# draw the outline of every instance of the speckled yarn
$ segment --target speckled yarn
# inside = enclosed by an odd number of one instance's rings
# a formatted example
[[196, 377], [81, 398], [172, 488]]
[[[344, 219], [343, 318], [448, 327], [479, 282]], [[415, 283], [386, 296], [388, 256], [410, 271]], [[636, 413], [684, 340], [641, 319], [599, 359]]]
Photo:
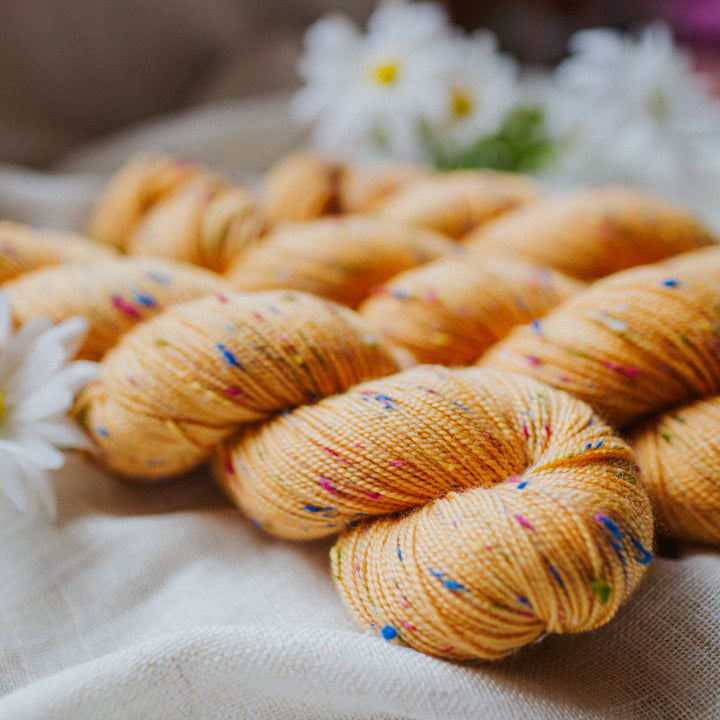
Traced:
[[201, 176], [216, 177], [215, 174], [196, 165], [175, 157], [159, 154], [143, 154], [131, 158], [112, 176], [95, 206], [88, 223], [88, 235], [100, 241], [126, 250], [137, 224], [152, 207], [163, 198], [172, 193], [189, 179]]
[[304, 221], [330, 214], [358, 213], [369, 212], [414, 180], [429, 175], [430, 171], [425, 166], [397, 161], [348, 162], [324, 156], [310, 148], [287, 154], [276, 162], [263, 177], [260, 190], [260, 197], [267, 216], [274, 223]]
[[222, 273], [240, 256], [261, 237], [267, 227], [267, 221], [252, 193], [244, 187], [223, 182], [208, 176], [201, 176], [190, 180], [157, 202], [136, 225], [126, 249], [132, 254], [167, 257], [203, 267]]
[[76, 315], [83, 315], [88, 320], [88, 332], [77, 357], [98, 360], [113, 346], [124, 333], [173, 304], [215, 293], [233, 292], [233, 286], [219, 275], [201, 268], [169, 260], [154, 258], [120, 257], [108, 261], [47, 268], [27, 273], [3, 285], [3, 290], [9, 298], [15, 323], [22, 324], [35, 317], [43, 315], [60, 322]]
[[381, 631], [383, 636], [435, 655], [456, 659], [499, 658], [545, 633], [579, 632], [606, 624], [636, 585], [651, 558], [652, 520], [648, 498], [629, 448], [580, 401], [522, 376], [473, 368], [453, 370], [438, 366], [419, 366], [392, 376], [360, 384], [347, 392], [295, 410], [246, 431], [239, 439], [227, 444], [216, 465], [222, 483], [250, 517], [274, 534], [292, 538], [315, 537], [335, 532], [351, 521], [363, 521], [342, 535], [332, 553], [334, 577], [348, 607], [362, 625]]
[[377, 212], [382, 216], [404, 223], [428, 228], [456, 239], [460, 238], [491, 220], [517, 207], [538, 199], [542, 193], [539, 185], [525, 175], [487, 170], [459, 170], [446, 173], [439, 173], [413, 181], [379, 206]]
[[394, 372], [399, 368], [392, 351], [376, 339], [358, 316], [346, 308], [303, 293], [269, 291], [264, 293], [216, 295], [173, 306], [127, 333], [103, 361], [99, 379], [84, 390], [77, 403], [77, 412], [109, 468], [129, 477], [146, 480], [171, 476], [189, 469], [209, 457], [216, 445], [246, 425], [287, 409], [344, 390], [361, 381]]
[[46, 266], [86, 262], [113, 258], [116, 254], [113, 249], [78, 234], [34, 227], [9, 221], [0, 221], [0, 284], [25, 273]]
[[480, 228], [466, 239], [468, 250], [482, 255], [499, 252], [516, 256], [537, 264], [553, 268], [580, 279], [591, 280], [634, 266], [653, 262], [713, 243], [712, 234], [686, 211], [670, 202], [631, 188], [616, 186], [591, 186], [579, 188], [558, 196], [545, 198], [517, 209]]
[[573, 296], [538, 322], [516, 328], [505, 338], [492, 347], [478, 362], [485, 367], [510, 370], [526, 374], [585, 400], [609, 422], [621, 428], [649, 414], [695, 398], [706, 397], [720, 392], [720, 283], [709, 275], [684, 269], [681, 273], [659, 264], [630, 269], [596, 282], [587, 290]]
[[460, 255], [440, 259], [397, 275], [378, 289], [359, 307], [359, 312], [382, 337], [411, 353], [419, 362], [449, 365], [468, 365], [475, 361], [490, 346], [509, 332], [514, 326], [531, 322], [543, 316], [551, 309], [583, 288], [584, 284], [551, 270], [518, 260], [500, 257], [481, 258], [473, 255]]
[[314, 219], [303, 223], [285, 223], [264, 238], [260, 244], [241, 255], [225, 275], [240, 289], [250, 291], [287, 288], [308, 292], [354, 308], [376, 287], [403, 270], [420, 265], [452, 251], [453, 243], [440, 234], [379, 218], [355, 215]]
[[679, 540], [716, 545], [720, 544], [720, 394], [710, 398], [699, 400], [677, 407], [647, 421], [632, 431], [631, 441], [643, 471], [643, 479], [649, 490], [660, 531]]

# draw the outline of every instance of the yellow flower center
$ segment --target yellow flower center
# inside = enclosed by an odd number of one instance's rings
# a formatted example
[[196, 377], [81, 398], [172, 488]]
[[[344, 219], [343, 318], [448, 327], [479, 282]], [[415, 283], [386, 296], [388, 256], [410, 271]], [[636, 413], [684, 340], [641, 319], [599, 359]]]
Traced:
[[374, 66], [371, 71], [372, 77], [381, 84], [386, 85], [391, 85], [397, 80], [399, 69], [399, 64], [395, 61], [388, 61]]
[[473, 99], [470, 94], [459, 88], [452, 88], [451, 93], [451, 113], [453, 117], [458, 119], [466, 116], [471, 113], [474, 108], [474, 104]]

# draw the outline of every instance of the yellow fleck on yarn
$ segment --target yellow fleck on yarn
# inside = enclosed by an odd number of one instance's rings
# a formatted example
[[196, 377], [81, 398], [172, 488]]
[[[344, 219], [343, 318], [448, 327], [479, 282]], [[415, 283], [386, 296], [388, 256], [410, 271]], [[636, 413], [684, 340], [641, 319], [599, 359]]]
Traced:
[[115, 256], [113, 249], [78, 234], [43, 228], [39, 228], [9, 221], [0, 221], [0, 284], [25, 273], [46, 266], [107, 259]]
[[516, 328], [505, 338], [492, 347], [480, 360], [480, 365], [524, 373], [583, 399], [615, 426], [625, 426], [649, 414], [695, 398], [706, 397], [720, 392], [720, 283], [708, 275], [685, 268], [680, 273], [660, 263], [627, 270], [600, 280], [554, 309], [541, 322]]
[[401, 373], [355, 386], [343, 394], [292, 411], [246, 431], [240, 438], [227, 443], [215, 466], [222, 484], [252, 519], [274, 534], [295, 539], [331, 534], [354, 520], [363, 522], [342, 535], [332, 553], [334, 576], [346, 604], [362, 625], [381, 631], [384, 637], [445, 658], [498, 658], [546, 633], [581, 632], [607, 623], [637, 584], [651, 558], [652, 520], [649, 501], [629, 447], [582, 402], [523, 376], [474, 368], [453, 370], [439, 366], [419, 366]]
[[304, 223], [289, 223], [279, 226], [258, 245], [244, 253], [225, 275], [241, 290], [256, 290], [289, 288], [311, 293], [353, 307], [370, 294], [373, 289], [401, 271], [436, 258], [451, 251], [454, 244], [442, 235], [419, 228], [413, 228], [381, 218], [348, 215], [315, 219]]
[[418, 164], [396, 161], [347, 162], [327, 157], [313, 150], [303, 149], [283, 157], [267, 172], [262, 181], [260, 193], [267, 214], [273, 223], [304, 221], [330, 214], [361, 213], [370, 212], [410, 182], [431, 173], [427, 168]]
[[101, 262], [47, 268], [28, 273], [4, 285], [3, 289], [9, 298], [15, 323], [22, 324], [37, 316], [46, 316], [58, 322], [80, 314], [88, 320], [88, 332], [78, 357], [95, 360], [101, 358], [128, 330], [171, 305], [214, 293], [234, 292], [233, 286], [222, 277], [207, 270], [171, 260], [152, 258], [119, 257]]
[[507, 334], [513, 326], [532, 322], [584, 287], [582, 283], [551, 270], [518, 260], [464, 255], [442, 258], [393, 277], [360, 306], [359, 312], [381, 336], [410, 352], [419, 362], [449, 365], [467, 365], [475, 361], [488, 347]]
[[554, 268], [568, 275], [586, 280], [598, 278], [632, 266], [654, 262], [670, 256], [710, 244], [713, 240], [709, 231], [687, 212], [671, 203], [640, 191], [620, 186], [593, 186], [580, 188], [555, 197], [546, 198], [517, 209], [484, 226], [467, 238], [468, 251], [483, 254], [500, 252], [515, 255], [537, 264]]
[[214, 447], [246, 423], [263, 419], [277, 412], [342, 391], [363, 380], [395, 372], [399, 367], [391, 350], [376, 339], [358, 315], [343, 307], [300, 292], [271, 291], [263, 293], [216, 295], [173, 306], [127, 333], [104, 359], [99, 379], [84, 390], [77, 403], [77, 413], [110, 469], [135, 479], [154, 479], [181, 473], [209, 457]]
[[378, 208], [379, 215], [404, 223], [424, 227], [440, 232], [452, 238], [460, 238], [492, 219], [516, 207], [538, 199], [541, 195], [540, 186], [525, 175], [487, 170], [460, 170], [422, 178], [408, 184]]
[[643, 478], [649, 490], [659, 529], [678, 540], [716, 545], [720, 544], [720, 395], [696, 401], [670, 410], [660, 416], [647, 421], [633, 431], [631, 441], [643, 471]]
[[215, 175], [194, 164], [171, 156], [154, 154], [133, 156], [110, 179], [94, 208], [88, 223], [88, 235], [100, 241], [125, 250], [137, 224], [150, 208], [163, 198], [172, 193], [189, 179], [203, 175]]
[[229, 184], [208, 176], [200, 176], [189, 181], [156, 203], [138, 223], [129, 241], [128, 250], [131, 254], [168, 257], [207, 268], [222, 273], [251, 245], [266, 231], [266, 218], [249, 190], [238, 185]]

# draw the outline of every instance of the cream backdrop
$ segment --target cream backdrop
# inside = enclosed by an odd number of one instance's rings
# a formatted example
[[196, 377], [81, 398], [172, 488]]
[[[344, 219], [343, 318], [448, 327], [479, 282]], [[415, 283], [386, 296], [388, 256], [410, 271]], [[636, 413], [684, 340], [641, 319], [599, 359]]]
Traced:
[[[323, 719], [445, 718], [627, 720], [720, 718], [720, 554], [711, 548], [681, 547], [678, 558], [657, 557], [637, 593], [608, 626], [587, 635], [549, 637], [501, 663], [464, 666], [434, 659], [356, 629], [336, 594], [329, 575], [328, 541], [304, 545], [283, 542], [264, 535], [233, 509], [203, 469], [168, 485], [138, 487], [118, 482], [77, 455], [69, 455], [66, 467], [53, 477], [60, 509], [55, 523], [24, 517], [0, 496], [0, 720], [108, 720]], [[269, 96], [250, 101], [209, 106], [160, 119], [72, 152], [43, 173], [6, 165], [0, 168], [0, 217], [80, 230], [92, 201], [107, 178], [133, 151], [166, 149], [251, 180], [280, 154], [302, 142], [303, 134], [288, 124], [285, 96]]]

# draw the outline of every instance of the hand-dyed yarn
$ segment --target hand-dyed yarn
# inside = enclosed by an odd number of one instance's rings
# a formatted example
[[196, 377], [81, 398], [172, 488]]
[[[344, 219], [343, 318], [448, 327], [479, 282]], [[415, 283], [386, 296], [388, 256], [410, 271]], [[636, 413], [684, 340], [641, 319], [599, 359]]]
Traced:
[[361, 213], [372, 211], [381, 203], [413, 180], [429, 175], [429, 170], [421, 165], [396, 161], [373, 161], [351, 163], [325, 157], [310, 149], [304, 149], [284, 156], [264, 175], [260, 193], [265, 210], [272, 222], [299, 222], [330, 214]]
[[0, 284], [22, 274], [45, 266], [94, 261], [112, 258], [115, 254], [113, 249], [78, 234], [28, 226], [24, 224], [7, 221], [0, 221]]
[[643, 479], [650, 493], [659, 529], [677, 540], [720, 545], [720, 395], [696, 401], [670, 410], [645, 422], [632, 432], [631, 441], [643, 471]]
[[46, 268], [27, 273], [5, 284], [2, 288], [10, 300], [14, 321], [20, 325], [37, 316], [45, 316], [59, 322], [80, 314], [88, 320], [88, 332], [78, 356], [87, 359], [98, 360], [115, 344], [122, 335], [139, 323], [157, 314], [171, 305], [214, 293], [233, 292], [233, 286], [222, 277], [210, 271], [183, 263], [157, 258], [120, 257], [100, 262]]
[[720, 284], [709, 275], [685, 268], [681, 271], [661, 264], [626, 270], [596, 282], [588, 289], [574, 296], [552, 311], [542, 321], [516, 328], [505, 338], [492, 347], [478, 362], [485, 367], [509, 370], [529, 375], [550, 385], [565, 390], [587, 402], [607, 420], [616, 426], [626, 426], [646, 415], [695, 398], [706, 397], [720, 392]]
[[203, 267], [222, 273], [265, 232], [267, 225], [265, 217], [250, 191], [244, 187], [227, 183], [206, 175], [202, 175], [188, 181], [155, 204], [138, 223], [129, 241], [127, 249], [131, 254], [167, 257]]
[[652, 522], [649, 501], [630, 449], [580, 401], [523, 376], [472, 368], [453, 370], [438, 366], [421, 366], [356, 386], [342, 394], [290, 411], [248, 431], [227, 444], [215, 467], [223, 485], [249, 516], [273, 534], [293, 538], [316, 537], [336, 532], [351, 521], [363, 521], [342, 535], [333, 551], [333, 573], [345, 601], [361, 624], [430, 654], [459, 659], [500, 657], [546, 633], [581, 632], [608, 622], [636, 585], [651, 558]]
[[181, 473], [209, 457], [216, 445], [246, 424], [285, 410], [342, 391], [363, 380], [396, 372], [398, 364], [391, 350], [375, 338], [359, 316], [343, 307], [300, 292], [270, 291], [265, 293], [216, 295], [173, 306], [127, 333], [104, 359], [99, 379], [84, 390], [77, 403], [77, 413], [109, 468], [132, 478], [149, 480]]
[[461, 238], [486, 222], [516, 207], [538, 199], [541, 195], [540, 186], [528, 177], [519, 174], [486, 170], [460, 170], [446, 173], [439, 173], [413, 181], [377, 208], [380, 215], [396, 221], [428, 228], [456, 239]]
[[467, 365], [475, 361], [488, 347], [507, 334], [514, 326], [532, 322], [585, 286], [581, 283], [557, 272], [515, 259], [460, 255], [439, 259], [395, 276], [361, 305], [358, 311], [381, 336], [408, 351], [420, 362], [450, 365]]
[[499, 252], [516, 256], [537, 264], [553, 268], [580, 279], [591, 280], [634, 266], [653, 262], [713, 243], [711, 233], [688, 213], [675, 205], [637, 190], [618, 186], [592, 186], [577, 189], [558, 196], [545, 198], [516, 209], [492, 222], [484, 225], [466, 239], [468, 250], [482, 255]]
[[196, 165], [183, 160], [165, 155], [148, 154], [133, 157], [113, 175], [95, 206], [88, 224], [88, 234], [93, 238], [121, 249], [126, 249], [136, 226], [150, 208], [163, 198], [172, 193], [189, 179], [204, 175], [216, 176], [214, 174]]
[[289, 288], [311, 293], [354, 308], [376, 287], [400, 272], [432, 260], [451, 251], [454, 244], [443, 235], [419, 228], [414, 228], [381, 218], [348, 215], [315, 219], [302, 223], [287, 223], [279, 226], [258, 245], [242, 254], [225, 275], [241, 290], [259, 290]]

